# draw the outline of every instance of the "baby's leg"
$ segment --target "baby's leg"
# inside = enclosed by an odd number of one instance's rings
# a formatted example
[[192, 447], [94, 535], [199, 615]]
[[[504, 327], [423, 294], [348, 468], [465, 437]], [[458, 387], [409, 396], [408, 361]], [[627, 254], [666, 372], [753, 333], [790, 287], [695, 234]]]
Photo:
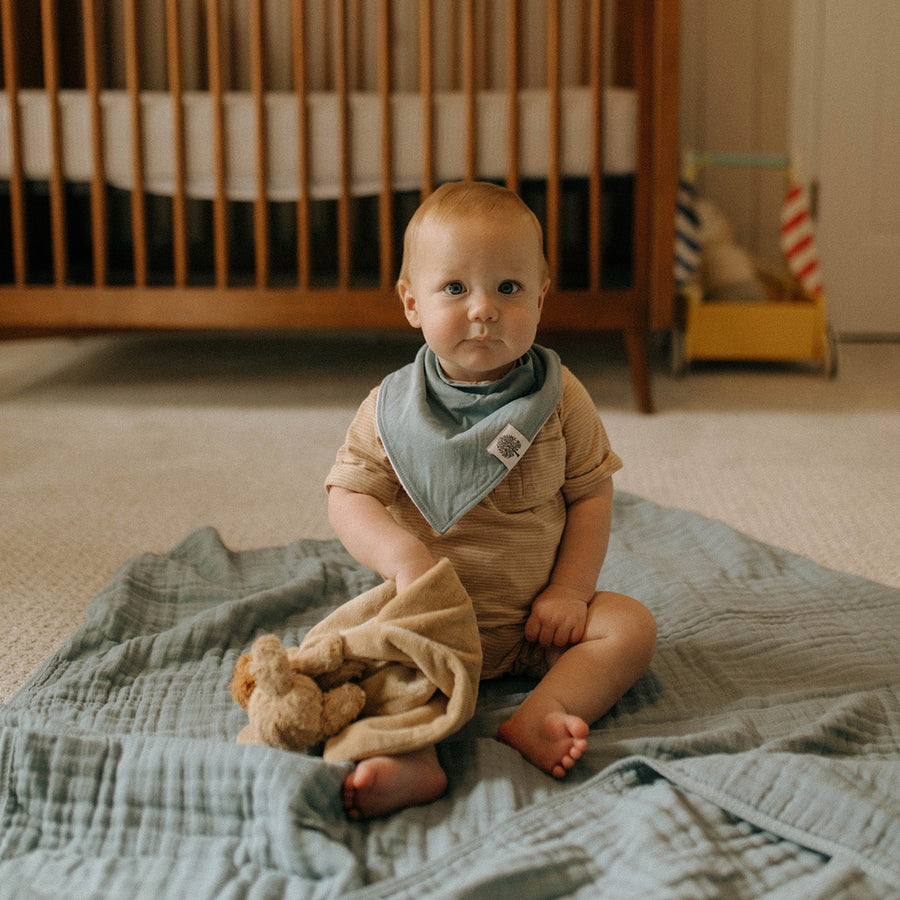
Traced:
[[438, 760], [435, 748], [431, 746], [418, 751], [396, 756], [377, 756], [361, 760], [345, 779], [343, 789], [343, 804], [348, 817], [352, 819], [366, 819], [384, 815], [409, 806], [430, 802], [443, 795], [447, 786], [447, 777]]
[[606, 713], [643, 673], [649, 665], [655, 643], [656, 628], [652, 615], [640, 603], [627, 596], [610, 592], [599, 592], [591, 602], [585, 634], [580, 643], [573, 645], [560, 654], [544, 677], [513, 715], [497, 729], [499, 739], [512, 746], [537, 767], [559, 778], [572, 768], [586, 749], [589, 725]]

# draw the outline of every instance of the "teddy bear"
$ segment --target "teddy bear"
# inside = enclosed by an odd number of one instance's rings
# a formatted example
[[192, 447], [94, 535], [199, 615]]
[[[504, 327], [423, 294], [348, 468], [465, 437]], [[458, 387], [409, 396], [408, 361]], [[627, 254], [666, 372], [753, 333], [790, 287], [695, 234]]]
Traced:
[[761, 302], [767, 300], [764, 285], [759, 276], [756, 261], [744, 247], [736, 243], [733, 228], [721, 211], [713, 202], [699, 196], [693, 203], [698, 222], [697, 239], [702, 251], [699, 274], [704, 300], [720, 302]]
[[358, 661], [343, 661], [342, 638], [336, 634], [306, 646], [286, 649], [275, 635], [268, 634], [256, 639], [249, 654], [241, 655], [236, 664], [231, 684], [232, 697], [248, 712], [249, 724], [237, 735], [237, 742], [270, 746], [288, 750], [305, 751], [339, 732], [359, 715], [365, 705], [366, 695], [362, 688], [350, 680], [361, 673], [364, 665]]

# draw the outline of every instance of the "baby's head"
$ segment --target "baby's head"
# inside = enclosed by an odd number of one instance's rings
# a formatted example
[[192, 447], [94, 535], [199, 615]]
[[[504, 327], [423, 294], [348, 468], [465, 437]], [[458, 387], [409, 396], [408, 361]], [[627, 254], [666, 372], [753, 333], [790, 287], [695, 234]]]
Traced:
[[409, 324], [421, 329], [426, 341], [438, 357], [445, 374], [454, 381], [494, 381], [503, 376], [530, 347], [534, 340], [549, 282], [540, 224], [532, 212], [515, 193], [490, 183], [466, 182], [443, 185], [427, 198], [413, 216], [405, 233], [403, 265], [397, 287]]
[[489, 182], [465, 181], [443, 184], [428, 196], [417, 209], [409, 221], [404, 235], [402, 263], [398, 282], [409, 281], [411, 267], [419, 253], [418, 238], [425, 225], [441, 228], [472, 227], [473, 223], [493, 220], [508, 226], [514, 222], [521, 222], [526, 234], [526, 240], [533, 241], [534, 252], [539, 255], [545, 276], [549, 271], [543, 249], [543, 232], [537, 217], [519, 196], [506, 188]]

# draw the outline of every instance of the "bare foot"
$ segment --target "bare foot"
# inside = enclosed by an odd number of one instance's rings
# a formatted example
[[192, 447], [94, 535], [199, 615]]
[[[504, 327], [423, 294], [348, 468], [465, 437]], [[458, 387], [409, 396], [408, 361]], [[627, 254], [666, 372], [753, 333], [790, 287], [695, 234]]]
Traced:
[[583, 719], [560, 710], [544, 713], [538, 721], [533, 721], [531, 717], [520, 709], [498, 728], [497, 737], [515, 749], [532, 764], [558, 778], [562, 778], [575, 764], [586, 748], [589, 728]]
[[398, 756], [378, 756], [361, 760], [345, 779], [343, 789], [343, 804], [348, 818], [356, 820], [371, 818], [387, 814], [406, 807], [430, 802], [442, 796], [447, 786], [447, 777], [439, 762], [434, 747], [429, 748]]

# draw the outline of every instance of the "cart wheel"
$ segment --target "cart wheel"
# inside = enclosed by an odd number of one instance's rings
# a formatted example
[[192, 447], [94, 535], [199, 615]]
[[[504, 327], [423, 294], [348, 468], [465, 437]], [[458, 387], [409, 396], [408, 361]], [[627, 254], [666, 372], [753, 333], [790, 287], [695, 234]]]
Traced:
[[683, 377], [687, 371], [687, 363], [685, 359], [684, 348], [684, 333], [682, 329], [676, 327], [671, 330], [670, 347], [670, 368], [671, 374], [675, 377]]
[[823, 374], [828, 378], [832, 379], [836, 377], [838, 373], [838, 345], [836, 336], [832, 326], [826, 326], [825, 347], [823, 367]]

